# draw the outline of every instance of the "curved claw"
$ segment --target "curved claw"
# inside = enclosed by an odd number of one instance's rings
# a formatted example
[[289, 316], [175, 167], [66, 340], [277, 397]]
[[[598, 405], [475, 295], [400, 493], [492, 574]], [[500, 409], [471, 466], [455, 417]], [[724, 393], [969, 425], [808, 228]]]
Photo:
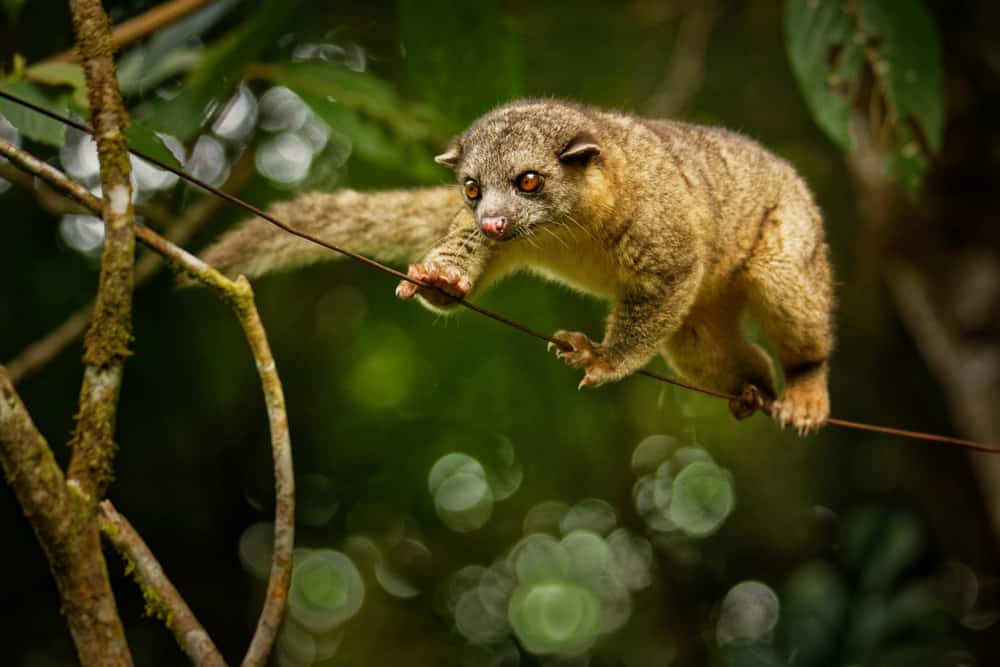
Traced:
[[584, 333], [565, 331], [558, 331], [553, 335], [554, 341], [549, 343], [548, 350], [555, 350], [556, 357], [561, 359], [570, 367], [583, 369], [586, 373], [578, 385], [578, 390], [587, 387], [596, 387], [611, 381], [620, 379], [619, 366], [607, 358], [603, 346], [593, 343]]
[[396, 287], [396, 295], [400, 298], [409, 300], [418, 294], [430, 303], [444, 306], [454, 301], [446, 295], [462, 299], [472, 288], [472, 280], [456, 267], [445, 267], [432, 262], [426, 264], [420, 263], [410, 265], [407, 276], [423, 285], [403, 281]]

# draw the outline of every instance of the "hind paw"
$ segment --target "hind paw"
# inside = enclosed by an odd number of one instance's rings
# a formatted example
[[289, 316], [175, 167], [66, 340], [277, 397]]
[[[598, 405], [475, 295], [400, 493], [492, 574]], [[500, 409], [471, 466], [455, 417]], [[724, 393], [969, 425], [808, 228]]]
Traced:
[[772, 405], [771, 415], [782, 428], [791, 427], [800, 435], [806, 435], [819, 429], [828, 420], [830, 411], [828, 393], [825, 384], [818, 379], [811, 379], [789, 384], [783, 393]]
[[761, 410], [766, 412], [769, 408], [773, 394], [768, 395], [754, 384], [748, 382], [744, 384], [740, 393], [737, 397], [729, 401], [729, 409], [734, 418], [741, 420], [748, 418], [753, 415], [756, 411]]

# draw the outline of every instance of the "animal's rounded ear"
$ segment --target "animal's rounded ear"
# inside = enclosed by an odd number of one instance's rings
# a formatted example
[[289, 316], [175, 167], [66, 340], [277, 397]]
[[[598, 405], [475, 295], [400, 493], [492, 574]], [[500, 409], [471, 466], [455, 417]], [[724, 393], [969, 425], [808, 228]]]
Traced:
[[579, 133], [562, 148], [558, 155], [559, 160], [563, 162], [579, 162], [584, 163], [599, 155], [601, 151], [595, 139], [588, 133]]
[[458, 163], [461, 158], [462, 152], [462, 148], [459, 140], [456, 138], [445, 152], [435, 157], [435, 162], [441, 164], [450, 168], [454, 168]]

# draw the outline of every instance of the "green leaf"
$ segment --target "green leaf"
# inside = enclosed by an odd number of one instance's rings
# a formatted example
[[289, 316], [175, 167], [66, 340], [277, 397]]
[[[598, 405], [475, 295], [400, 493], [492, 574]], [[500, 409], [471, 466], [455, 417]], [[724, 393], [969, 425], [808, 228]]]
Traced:
[[152, 63], [156, 62], [163, 56], [175, 50], [192, 44], [206, 32], [215, 25], [232, 9], [239, 4], [240, 0], [216, 0], [204, 8], [175, 23], [155, 32], [146, 47], [146, 53]]
[[853, 46], [854, 22], [843, 9], [839, 1], [825, 0], [814, 2], [807, 0], [787, 0], [785, 9], [786, 46], [793, 71], [816, 121], [837, 145], [846, 150], [851, 150], [850, 121], [853, 98], [862, 70], [863, 60], [859, 58], [861, 50]]
[[443, 130], [444, 122], [428, 107], [403, 102], [391, 85], [368, 73], [361, 73], [334, 66], [327, 62], [308, 61], [271, 64], [254, 64], [248, 68], [248, 75], [284, 85], [296, 93], [311, 110], [334, 130], [350, 139], [354, 152], [365, 160], [387, 168], [414, 172], [421, 177], [438, 173], [430, 160], [431, 151], [445, 145], [449, 135]]
[[[940, 149], [944, 120], [943, 74], [939, 41], [933, 21], [919, 0], [904, 0], [888, 3], [877, 0], [859, 0], [850, 3], [839, 0], [786, 0], [785, 11], [786, 46], [793, 71], [817, 124], [844, 150], [852, 150], [852, 121], [859, 113], [868, 118], [870, 133], [879, 143], [888, 175], [913, 194], [930, 163], [930, 157]], [[871, 109], [885, 109], [883, 114], [871, 117]]]
[[449, 137], [443, 128], [444, 122], [431, 108], [402, 101], [393, 87], [372, 74], [356, 72], [319, 61], [253, 64], [249, 69], [250, 75], [284, 85], [294, 91], [322, 118], [329, 112], [341, 116], [339, 111], [330, 111], [335, 107], [349, 109], [382, 124], [403, 142], [419, 142], [428, 141], [442, 146]]
[[27, 68], [24, 72], [24, 78], [34, 82], [51, 86], [70, 86], [73, 90], [72, 103], [76, 110], [84, 113], [88, 110], [89, 106], [85, 76], [82, 67], [77, 64], [61, 62], [43, 62]]
[[912, 122], [924, 136], [932, 154], [940, 149], [945, 116], [943, 94], [943, 75], [940, 44], [933, 20], [919, 0], [900, 1], [888, 3], [881, 0], [859, 0], [857, 4], [861, 28], [875, 46], [875, 54], [871, 64], [898, 123]]
[[[0, 99], [0, 112], [21, 134], [30, 139], [55, 146], [62, 146], [65, 140], [66, 128], [62, 123], [47, 117], [33, 110], [6, 99]], [[17, 96], [56, 113], [64, 115], [69, 112], [64, 102], [46, 95], [37, 85], [24, 81], [0, 80], [0, 90]]]
[[171, 166], [178, 168], [182, 167], [173, 154], [166, 147], [154, 131], [142, 123], [131, 121], [125, 133], [130, 148], [138, 150]]
[[252, 61], [259, 53], [269, 46], [299, 4], [299, 0], [267, 0], [235, 30], [207, 49], [197, 67], [186, 77], [181, 93], [167, 104], [156, 106], [157, 116], [143, 119], [158, 130], [174, 136], [183, 142], [191, 139], [201, 128], [208, 117], [213, 102], [228, 95], [241, 80], [245, 63]]
[[120, 88], [125, 95], [139, 94], [156, 86], [169, 78], [191, 70], [199, 63], [203, 49], [197, 42], [198, 38], [217, 23], [237, 4], [240, 0], [217, 0], [201, 10], [161, 30], [155, 32], [147, 44], [133, 47], [118, 60], [118, 75]]
[[307, 105], [325, 122], [334, 130], [346, 136], [352, 141], [353, 151], [367, 160], [392, 168], [398, 168], [405, 160], [405, 154], [400, 145], [390, 140], [379, 126], [363, 119], [360, 115], [342, 105], [337, 104], [324, 97], [318, 96], [309, 92], [296, 91]]
[[144, 48], [138, 46], [119, 62], [118, 69], [119, 84], [122, 94], [126, 96], [140, 94], [155, 87], [170, 78], [194, 69], [200, 61], [202, 54], [202, 48], [177, 49], [165, 54], [158, 59], [149, 58]]

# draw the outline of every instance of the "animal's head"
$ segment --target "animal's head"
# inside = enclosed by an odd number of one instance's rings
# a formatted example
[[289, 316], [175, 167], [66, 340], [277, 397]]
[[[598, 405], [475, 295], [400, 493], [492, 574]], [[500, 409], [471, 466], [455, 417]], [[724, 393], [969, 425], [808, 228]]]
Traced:
[[453, 168], [465, 200], [472, 209], [482, 234], [496, 240], [508, 240], [528, 235], [541, 225], [563, 222], [577, 214], [582, 200], [586, 196], [588, 172], [599, 168], [602, 150], [595, 137], [592, 120], [584, 111], [558, 103], [541, 101], [513, 103], [493, 111], [480, 119], [452, 143], [448, 150], [435, 158], [437, 162]]

